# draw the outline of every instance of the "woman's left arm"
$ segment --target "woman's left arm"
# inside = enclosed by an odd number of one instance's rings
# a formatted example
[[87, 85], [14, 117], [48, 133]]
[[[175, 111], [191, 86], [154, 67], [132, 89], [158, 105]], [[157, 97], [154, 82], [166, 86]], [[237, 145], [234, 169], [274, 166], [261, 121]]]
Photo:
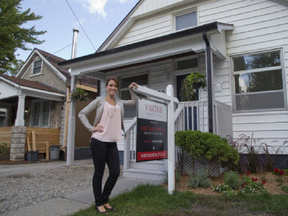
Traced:
[[134, 91], [133, 90], [133, 89], [137, 89], [138, 88], [138, 84], [134, 82], [132, 82], [129, 86], [129, 88], [131, 96], [131, 100], [124, 100], [123, 103], [125, 106], [128, 105], [132, 105], [136, 104], [137, 98], [137, 97]]

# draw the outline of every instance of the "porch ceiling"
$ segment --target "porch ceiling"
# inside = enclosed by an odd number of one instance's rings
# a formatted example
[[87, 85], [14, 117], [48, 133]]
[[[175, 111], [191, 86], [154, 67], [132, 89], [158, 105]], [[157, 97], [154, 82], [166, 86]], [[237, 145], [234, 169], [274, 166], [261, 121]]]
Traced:
[[71, 75], [87, 75], [95, 77], [99, 79], [104, 79], [104, 73], [112, 69], [161, 59], [190, 52], [194, 52], [197, 53], [205, 51], [206, 46], [201, 33], [205, 31], [208, 36], [209, 36], [212, 50], [219, 58], [225, 58], [226, 56], [225, 49], [226, 51], [225, 32], [227, 30], [233, 30], [233, 25], [216, 22], [211, 23], [163, 36], [120, 47], [114, 49], [97, 52], [93, 54], [73, 59], [59, 63], [62, 66], [71, 67]]

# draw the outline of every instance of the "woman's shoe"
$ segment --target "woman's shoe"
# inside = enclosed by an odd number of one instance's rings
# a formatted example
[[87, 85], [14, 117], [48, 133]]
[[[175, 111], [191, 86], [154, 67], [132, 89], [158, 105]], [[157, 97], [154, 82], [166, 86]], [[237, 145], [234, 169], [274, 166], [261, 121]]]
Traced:
[[98, 207], [99, 206], [95, 206], [95, 209], [100, 213], [108, 214], [108, 212], [107, 211], [103, 212], [100, 211]]
[[105, 204], [103, 205], [107, 210], [111, 211], [115, 211], [116, 209], [114, 207], [110, 206], [111, 207], [106, 207]]

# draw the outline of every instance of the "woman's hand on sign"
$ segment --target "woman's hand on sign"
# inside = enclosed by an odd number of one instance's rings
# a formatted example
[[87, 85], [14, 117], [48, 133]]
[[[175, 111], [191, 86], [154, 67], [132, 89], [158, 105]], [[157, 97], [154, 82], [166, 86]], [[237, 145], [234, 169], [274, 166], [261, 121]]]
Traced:
[[137, 89], [138, 88], [138, 84], [134, 82], [132, 82], [129, 86], [129, 88], [133, 88]]

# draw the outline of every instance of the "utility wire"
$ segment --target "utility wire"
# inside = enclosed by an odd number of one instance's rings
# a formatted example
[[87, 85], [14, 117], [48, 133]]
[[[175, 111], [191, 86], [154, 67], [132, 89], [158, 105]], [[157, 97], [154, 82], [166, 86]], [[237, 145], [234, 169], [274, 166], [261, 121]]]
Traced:
[[53, 55], [67, 48], [73, 44], [70, 44], [65, 47], [59, 50], [54, 53], [53, 54]]
[[94, 49], [96, 52], [96, 49], [88, 36], [81, 24], [73, 10], [71, 6], [68, 1], [69, 0], [66, 0], [66, 1], [72, 12], [79, 24], [87, 38]]

